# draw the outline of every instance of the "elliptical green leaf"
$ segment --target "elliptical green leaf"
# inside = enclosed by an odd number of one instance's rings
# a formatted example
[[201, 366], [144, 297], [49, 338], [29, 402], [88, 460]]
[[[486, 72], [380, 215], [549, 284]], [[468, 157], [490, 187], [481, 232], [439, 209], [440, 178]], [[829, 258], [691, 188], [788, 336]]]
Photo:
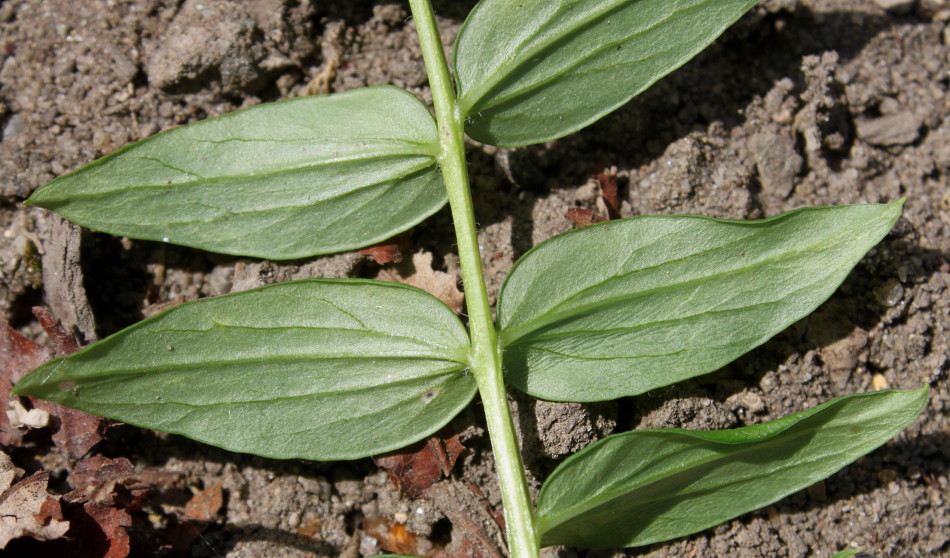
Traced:
[[559, 138], [578, 130], [608, 114], [699, 53], [758, 0], [483, 0], [470, 13], [456, 41], [454, 63], [460, 106], [466, 119], [466, 132], [476, 140], [493, 145], [514, 146], [533, 144]]
[[523, 391], [540, 398], [564, 401], [598, 401], [636, 394], [714, 371], [759, 345], [814, 310], [834, 292], [861, 258], [888, 233], [901, 211], [903, 200], [884, 205], [865, 205], [801, 209], [761, 221], [731, 221], [692, 216], [648, 216], [607, 222], [566, 233], [540, 244], [520, 259], [506, 279], [499, 294], [498, 319], [508, 381]]
[[887, 391], [846, 396], [772, 422], [725, 431], [695, 432], [678, 429], [641, 430], [609, 436], [567, 459], [549, 477], [538, 496], [537, 517], [543, 545], [564, 545], [598, 548], [641, 546], [695, 533], [774, 502], [831, 475], [891, 439], [916, 419], [927, 403], [927, 386], [914, 391]]
[[122, 149], [38, 189], [26, 202], [44, 207], [88, 228], [135, 238], [174, 243], [224, 253], [276, 259], [291, 259], [352, 249], [381, 241], [413, 226], [442, 207], [447, 198], [435, 158], [439, 148], [435, 122], [425, 106], [412, 93], [384, 85], [330, 96], [300, 98], [253, 107], [164, 132]]
[[33, 396], [151, 429], [180, 434], [226, 449], [269, 457], [320, 460], [355, 459], [403, 447], [440, 429], [472, 399], [477, 386], [467, 371], [468, 335], [456, 315], [437, 299], [420, 290], [397, 284], [363, 280], [307, 280], [283, 283], [183, 305], [138, 324], [68, 356], [48, 362], [18, 382], [14, 393]]

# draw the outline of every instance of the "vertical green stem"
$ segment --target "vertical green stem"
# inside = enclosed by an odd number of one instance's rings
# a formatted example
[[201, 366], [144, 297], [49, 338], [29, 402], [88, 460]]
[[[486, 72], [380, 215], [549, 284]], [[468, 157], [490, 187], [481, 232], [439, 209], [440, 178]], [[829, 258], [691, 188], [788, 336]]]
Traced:
[[471, 369], [479, 388], [492, 444], [505, 512], [509, 550], [513, 558], [536, 558], [539, 554], [539, 546], [528, 488], [509, 410], [502, 374], [501, 351], [490, 309], [477, 240], [477, 234], [464, 151], [463, 121], [451, 81], [439, 32], [428, 0], [409, 0], [427, 69], [440, 136], [441, 150], [439, 161], [447, 191], [454, 222], [472, 340]]

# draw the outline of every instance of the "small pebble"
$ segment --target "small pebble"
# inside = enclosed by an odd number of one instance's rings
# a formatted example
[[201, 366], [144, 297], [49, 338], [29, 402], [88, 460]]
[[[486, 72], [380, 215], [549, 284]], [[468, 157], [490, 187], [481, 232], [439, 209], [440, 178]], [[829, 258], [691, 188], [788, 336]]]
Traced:
[[857, 135], [866, 142], [873, 145], [883, 146], [906, 145], [918, 140], [922, 119], [908, 110], [904, 110], [875, 118], [863, 119], [858, 120], [856, 126]]
[[872, 376], [872, 386], [875, 391], [885, 390], [889, 388], [889, 384], [885, 376], [879, 373]]
[[897, 476], [897, 471], [890, 469], [881, 469], [877, 474], [878, 480], [883, 484], [887, 484], [892, 482], [896, 480]]
[[875, 2], [878, 6], [887, 11], [893, 13], [906, 13], [914, 6], [914, 0], [875, 0]]

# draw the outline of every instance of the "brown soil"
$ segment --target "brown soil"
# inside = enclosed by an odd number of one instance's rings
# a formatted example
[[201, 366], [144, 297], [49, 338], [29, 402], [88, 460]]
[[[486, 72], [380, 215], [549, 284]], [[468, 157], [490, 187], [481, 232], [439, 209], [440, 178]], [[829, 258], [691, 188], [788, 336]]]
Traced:
[[[680, 541], [618, 552], [550, 549], [547, 556], [651, 556], [825, 557], [852, 546], [879, 557], [950, 555], [950, 514], [948, 510], [948, 331], [950, 327], [950, 82], [950, 4], [945, 0], [769, 0], [754, 10], [703, 54], [627, 106], [571, 138], [516, 151], [470, 146], [471, 170], [491, 293], [495, 293], [506, 269], [531, 246], [571, 227], [564, 211], [577, 206], [604, 213], [594, 174], [606, 170], [619, 178], [623, 217], [646, 213], [696, 213], [718, 217], [757, 218], [804, 206], [888, 201], [907, 196], [904, 220], [858, 267], [827, 305], [720, 372], [642, 396], [594, 406], [540, 402], [512, 393], [532, 482], [537, 483], [565, 456], [610, 432], [642, 427], [728, 428], [770, 420], [852, 392], [933, 385], [930, 402], [920, 420], [886, 446], [825, 481], [774, 505]], [[301, 277], [376, 276], [380, 266], [354, 253], [280, 264], [81, 232], [48, 213], [19, 204], [36, 187], [95, 158], [160, 130], [265, 101], [376, 84], [394, 84], [430, 100], [420, 55], [406, 7], [385, 2], [169, 0], [13, 0], [0, 3], [0, 265], [0, 309], [19, 330], [43, 338], [28, 309], [42, 303], [87, 342], [109, 334], [170, 303]], [[129, 458], [137, 468], [184, 472], [195, 488], [223, 482], [226, 505], [188, 551], [188, 555], [240, 557], [356, 556], [380, 554], [379, 542], [364, 531], [364, 519], [397, 521], [424, 540], [477, 555], [500, 557], [502, 533], [491, 513], [501, 507], [477, 403], [454, 422], [468, 449], [451, 474], [421, 498], [403, 497], [371, 460], [334, 463], [278, 462], [229, 452], [127, 426], [115, 430], [94, 451]], [[449, 215], [444, 212], [411, 232], [410, 245], [433, 252], [438, 266], [452, 263], [453, 242]], [[44, 467], [62, 480], [65, 462], [48, 444], [14, 452], [16, 463], [31, 472]], [[435, 2], [449, 45], [472, 1]], [[158, 506], [140, 511], [160, 527], [163, 511]], [[141, 541], [137, 556], [157, 552]]]

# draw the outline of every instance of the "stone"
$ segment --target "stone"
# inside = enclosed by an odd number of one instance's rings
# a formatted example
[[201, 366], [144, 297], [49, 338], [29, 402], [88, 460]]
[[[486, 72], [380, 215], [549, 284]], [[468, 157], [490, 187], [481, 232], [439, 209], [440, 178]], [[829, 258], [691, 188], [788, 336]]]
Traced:
[[267, 54], [263, 42], [263, 34], [250, 14], [241, 5], [219, 0], [205, 0], [201, 2], [187, 0], [166, 31], [160, 35], [160, 42], [151, 55], [146, 66], [146, 72], [152, 84], [169, 93], [188, 93], [206, 89], [219, 89], [221, 93], [252, 92], [263, 86], [264, 69], [260, 66]]
[[800, 171], [803, 163], [803, 159], [796, 149], [795, 144], [792, 138], [777, 132], [762, 132], [753, 135], [749, 140], [748, 147], [754, 157], [761, 185], [764, 190], [784, 198], [790, 195], [794, 187], [794, 180]]
[[857, 120], [857, 134], [861, 139], [870, 144], [880, 146], [890, 146], [911, 144], [918, 139], [922, 122], [920, 118], [909, 110], [905, 110], [874, 118]]
[[913, 0], [874, 0], [877, 5], [888, 12], [895, 13], [904, 13], [908, 12], [913, 8], [915, 1]]

